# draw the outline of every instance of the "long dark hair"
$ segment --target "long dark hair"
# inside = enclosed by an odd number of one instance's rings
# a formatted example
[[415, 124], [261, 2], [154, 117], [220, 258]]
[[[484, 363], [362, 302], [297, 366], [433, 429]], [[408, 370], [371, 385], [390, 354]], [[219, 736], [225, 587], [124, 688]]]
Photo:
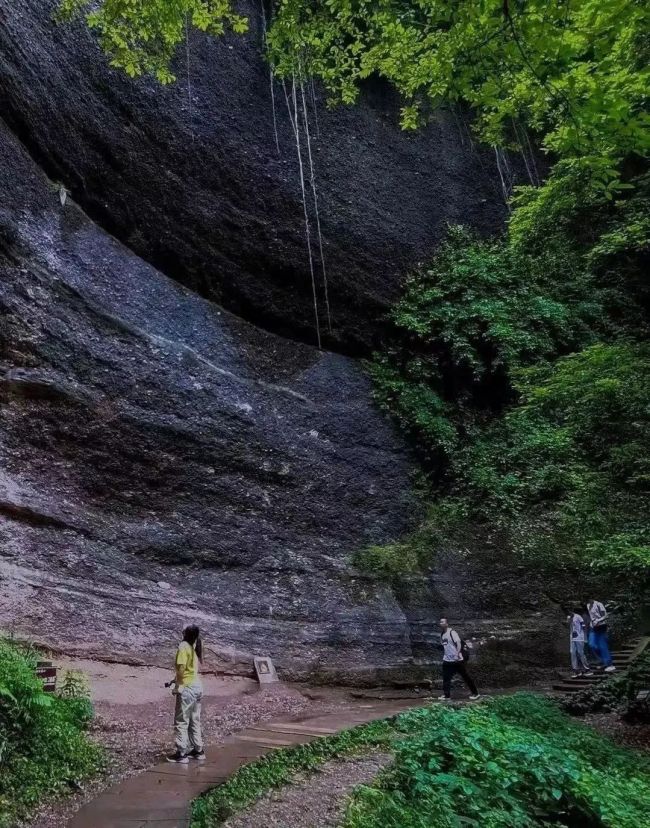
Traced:
[[200, 662], [202, 662], [203, 650], [199, 627], [195, 625], [188, 625], [183, 632], [183, 640], [192, 646], [195, 650]]

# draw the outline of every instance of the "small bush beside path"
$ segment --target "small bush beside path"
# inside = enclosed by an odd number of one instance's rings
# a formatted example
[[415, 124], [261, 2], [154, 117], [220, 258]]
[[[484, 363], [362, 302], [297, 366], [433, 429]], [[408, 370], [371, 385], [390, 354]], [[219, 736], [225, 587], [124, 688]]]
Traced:
[[92, 707], [87, 698], [77, 694], [68, 685], [64, 696], [46, 694], [34, 672], [38, 653], [0, 638], [0, 828], [14, 828], [25, 823], [30, 812], [49, 798], [55, 798], [78, 789], [81, 783], [99, 774], [105, 767], [104, 753], [87, 736], [85, 730], [92, 717]]

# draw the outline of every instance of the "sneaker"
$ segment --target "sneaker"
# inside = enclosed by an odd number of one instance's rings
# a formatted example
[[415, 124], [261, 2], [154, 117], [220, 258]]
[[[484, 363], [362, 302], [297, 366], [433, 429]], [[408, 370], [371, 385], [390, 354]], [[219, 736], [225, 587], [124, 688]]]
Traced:
[[166, 761], [172, 763], [184, 764], [188, 764], [189, 760], [188, 756], [184, 754], [179, 751], [174, 752], [176, 753], [171, 754], [166, 757]]
[[476, 693], [478, 694], [471, 695], [470, 694], [469, 699], [473, 701], [480, 699], [480, 694]]
[[604, 672], [610, 673], [616, 671], [616, 666], [612, 665], [610, 665], [604, 669]]
[[189, 754], [189, 759], [200, 761], [205, 761], [206, 757], [204, 750], [199, 750], [193, 749]]
[[580, 677], [580, 674], [576, 672], [575, 672], [571, 674], [571, 678], [575, 679]]
[[442, 695], [438, 697], [438, 701], [444, 702], [452, 700], [449, 698], [451, 697], [444, 696], [446, 695]]
[[583, 673], [583, 676], [588, 677], [593, 676], [594, 674], [592, 670], [588, 670]]

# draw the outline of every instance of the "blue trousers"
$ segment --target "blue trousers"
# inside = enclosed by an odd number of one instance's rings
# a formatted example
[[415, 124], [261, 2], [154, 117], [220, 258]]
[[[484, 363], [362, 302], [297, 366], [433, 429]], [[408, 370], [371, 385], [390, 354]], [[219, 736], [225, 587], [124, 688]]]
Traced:
[[609, 648], [607, 630], [593, 629], [589, 631], [589, 645], [603, 663], [604, 667], [609, 667], [612, 663], [612, 657]]

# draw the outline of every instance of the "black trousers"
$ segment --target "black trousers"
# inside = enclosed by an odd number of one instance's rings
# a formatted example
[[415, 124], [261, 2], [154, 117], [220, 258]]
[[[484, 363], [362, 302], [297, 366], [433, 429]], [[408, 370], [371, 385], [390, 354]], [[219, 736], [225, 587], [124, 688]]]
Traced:
[[450, 662], [443, 661], [443, 690], [445, 697], [449, 698], [451, 694], [451, 682], [454, 675], [457, 674], [461, 676], [468, 687], [472, 695], [478, 695], [478, 691], [476, 685], [471, 677], [467, 672], [466, 664], [464, 661]]

